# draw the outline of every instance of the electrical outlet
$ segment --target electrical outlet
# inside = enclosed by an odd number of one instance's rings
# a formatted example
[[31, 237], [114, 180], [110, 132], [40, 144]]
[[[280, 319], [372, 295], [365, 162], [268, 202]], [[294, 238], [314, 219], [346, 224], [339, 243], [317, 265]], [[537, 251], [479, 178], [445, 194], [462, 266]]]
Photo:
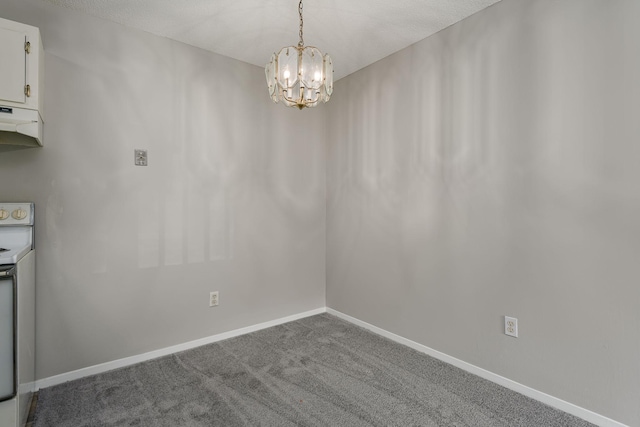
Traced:
[[505, 326], [505, 331], [504, 333], [509, 336], [516, 337], [517, 339], [518, 335], [518, 319], [516, 318], [505, 316], [505, 321], [504, 328]]
[[216, 292], [210, 292], [210, 298], [209, 303], [210, 307], [218, 306], [219, 304], [219, 295], [218, 291], [214, 291]]

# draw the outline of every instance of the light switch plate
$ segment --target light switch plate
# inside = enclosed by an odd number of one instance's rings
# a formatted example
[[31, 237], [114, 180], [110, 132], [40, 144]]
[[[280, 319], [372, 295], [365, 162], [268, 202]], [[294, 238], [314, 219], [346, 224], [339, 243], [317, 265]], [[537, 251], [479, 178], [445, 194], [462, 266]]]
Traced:
[[147, 166], [148, 163], [147, 158], [147, 150], [135, 149], [134, 152], [134, 161], [136, 166]]

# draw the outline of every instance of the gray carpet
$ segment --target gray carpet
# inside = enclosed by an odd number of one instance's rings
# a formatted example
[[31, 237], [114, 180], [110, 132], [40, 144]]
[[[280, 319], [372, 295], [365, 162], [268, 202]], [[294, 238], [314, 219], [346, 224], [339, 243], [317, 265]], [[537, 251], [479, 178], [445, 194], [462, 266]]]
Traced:
[[322, 314], [106, 373], [40, 390], [34, 421], [34, 427], [137, 426], [473, 426], [548, 426], [577, 427], [591, 424], [367, 331], [328, 314]]

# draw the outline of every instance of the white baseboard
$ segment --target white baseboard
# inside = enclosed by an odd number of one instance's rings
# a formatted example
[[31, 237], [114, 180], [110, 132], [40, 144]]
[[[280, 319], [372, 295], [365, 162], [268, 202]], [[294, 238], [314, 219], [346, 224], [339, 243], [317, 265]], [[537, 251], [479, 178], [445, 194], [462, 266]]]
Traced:
[[175, 353], [246, 334], [282, 324], [326, 312], [326, 308], [322, 307], [317, 309], [254, 325], [176, 345], [134, 356], [124, 358], [80, 369], [46, 378], [36, 381], [36, 390], [49, 387], [88, 376], [106, 372]]
[[591, 411], [516, 382], [471, 364], [395, 334], [335, 310], [330, 308], [326, 308], [326, 312], [382, 336], [409, 347], [478, 376], [555, 408], [602, 427], [629, 427], [621, 423]]
[[77, 370], [39, 380], [35, 384], [37, 390], [70, 381], [120, 368], [208, 344], [235, 337], [326, 312], [354, 324], [459, 368], [553, 407], [602, 427], [629, 427], [619, 422], [511, 380], [418, 343], [330, 308], [324, 307], [313, 310], [211, 336], [177, 345]]
[[36, 390], [36, 382], [34, 381], [32, 382], [20, 384], [18, 386], [18, 394], [22, 394], [26, 393], [33, 392]]

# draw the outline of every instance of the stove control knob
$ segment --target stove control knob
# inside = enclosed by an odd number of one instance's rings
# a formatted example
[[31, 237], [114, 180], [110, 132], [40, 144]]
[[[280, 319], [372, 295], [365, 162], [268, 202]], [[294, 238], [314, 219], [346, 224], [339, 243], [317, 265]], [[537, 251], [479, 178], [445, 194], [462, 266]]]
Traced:
[[4, 220], [8, 218], [9, 217], [9, 213], [8, 211], [4, 209], [0, 209], [0, 220]]
[[17, 220], [21, 220], [27, 217], [27, 213], [24, 209], [20, 208], [18, 208], [12, 212], [12, 217]]

